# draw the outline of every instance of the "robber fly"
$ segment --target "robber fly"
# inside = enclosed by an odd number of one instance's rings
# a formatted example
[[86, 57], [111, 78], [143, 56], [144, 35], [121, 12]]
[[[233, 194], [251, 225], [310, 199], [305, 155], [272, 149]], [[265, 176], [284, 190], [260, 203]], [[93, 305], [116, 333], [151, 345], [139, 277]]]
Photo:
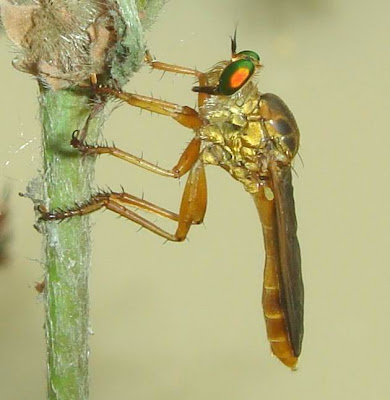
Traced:
[[[258, 54], [248, 50], [237, 52], [235, 36], [231, 42], [231, 56], [229, 60], [219, 62], [207, 72], [203, 73], [196, 70], [156, 61], [147, 54], [146, 60], [154, 69], [195, 76], [199, 84], [191, 89], [198, 94], [198, 110], [153, 98], [120, 91], [107, 87], [98, 86], [95, 79], [92, 88], [94, 94], [102, 99], [113, 97], [140, 108], [171, 117], [184, 126], [193, 130], [194, 136], [177, 163], [172, 169], [164, 169], [114, 147], [87, 145], [76, 130], [70, 143], [84, 155], [110, 154], [164, 176], [178, 178], [189, 172], [178, 215], [125, 192], [100, 192], [83, 204], [68, 210], [56, 210], [49, 212], [41, 207], [42, 220], [60, 220], [77, 215], [84, 215], [104, 207], [135, 222], [168, 240], [181, 241], [185, 239], [191, 226], [202, 222], [206, 211], [207, 191], [204, 164], [218, 165], [241, 183], [254, 200], [262, 224], [266, 256], [262, 301], [268, 337], [272, 351], [284, 364], [291, 368], [295, 367], [300, 354], [303, 335], [303, 286], [301, 272], [301, 262], [292, 185], [291, 164], [299, 148], [299, 130], [292, 114], [284, 102], [275, 94], [259, 92], [254, 79], [262, 65]], [[134, 207], [177, 221], [178, 227], [174, 234], [167, 232], [134, 211]]]

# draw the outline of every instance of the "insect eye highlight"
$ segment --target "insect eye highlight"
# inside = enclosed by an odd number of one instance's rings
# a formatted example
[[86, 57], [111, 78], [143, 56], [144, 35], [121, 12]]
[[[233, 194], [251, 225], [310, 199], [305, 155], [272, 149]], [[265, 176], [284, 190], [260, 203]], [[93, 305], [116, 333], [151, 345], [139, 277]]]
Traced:
[[232, 95], [244, 86], [247, 81], [248, 81], [255, 71], [255, 65], [251, 60], [244, 58], [245, 59], [240, 59], [229, 64], [223, 71], [220, 77], [218, 88], [218, 94], [225, 95]]
[[260, 62], [260, 57], [256, 52], [249, 50], [245, 50], [235, 54], [235, 58], [242, 59], [246, 59], [252, 61], [256, 64], [259, 64]]

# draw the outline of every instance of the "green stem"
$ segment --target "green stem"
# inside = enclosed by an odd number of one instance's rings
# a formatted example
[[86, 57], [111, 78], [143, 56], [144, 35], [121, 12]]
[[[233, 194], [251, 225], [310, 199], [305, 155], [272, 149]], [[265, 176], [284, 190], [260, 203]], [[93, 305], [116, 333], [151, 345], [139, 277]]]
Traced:
[[[62, 223], [50, 222], [44, 224], [45, 235], [44, 240], [46, 261], [45, 290], [45, 322], [47, 347], [48, 391], [48, 400], [87, 400], [89, 395], [88, 353], [89, 303], [88, 279], [91, 246], [89, 216], [84, 216], [70, 219]], [[91, 197], [91, 184], [94, 173], [94, 159], [90, 157], [81, 157], [78, 151], [69, 146], [73, 130], [84, 129], [89, 143], [95, 143], [102, 125], [100, 114], [90, 118], [93, 111], [90, 96], [71, 89], [54, 91], [41, 86], [40, 108], [43, 127], [44, 173], [44, 204], [50, 210], [61, 208], [68, 209], [78, 202], [84, 202]], [[143, 59], [145, 47], [143, 30], [156, 16], [164, 0], [142, 0], [140, 4], [134, 0], [115, 0], [115, 10], [112, 14], [118, 41], [111, 51], [111, 68], [106, 78], [113, 79], [121, 86], [126, 83], [133, 72], [139, 69]], [[142, 6], [143, 26], [136, 5]]]
[[[46, 295], [45, 319], [48, 362], [48, 399], [53, 400], [77, 399], [83, 400], [88, 398], [88, 334], [89, 318], [88, 271], [90, 267], [90, 246], [91, 248], [89, 217], [73, 218], [63, 223], [47, 223], [45, 239], [46, 269], [45, 296]], [[81, 156], [70, 145], [72, 131], [82, 128], [91, 112], [89, 98], [68, 90], [54, 91], [41, 89], [41, 116], [43, 127], [44, 171], [44, 193], [46, 206], [50, 209], [67, 208], [79, 201], [88, 199], [91, 194], [90, 183], [93, 177], [94, 158]], [[88, 140], [95, 142], [101, 126], [99, 118], [93, 118], [88, 125]]]

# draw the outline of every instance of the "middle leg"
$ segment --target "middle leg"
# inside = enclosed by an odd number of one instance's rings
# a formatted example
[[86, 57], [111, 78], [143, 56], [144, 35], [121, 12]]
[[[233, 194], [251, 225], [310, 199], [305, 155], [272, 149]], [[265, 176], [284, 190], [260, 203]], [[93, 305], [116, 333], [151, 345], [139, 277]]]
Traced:
[[107, 146], [89, 145], [78, 138], [79, 131], [75, 130], [72, 135], [71, 145], [78, 150], [84, 155], [93, 155], [95, 156], [104, 154], [108, 154], [155, 173], [167, 177], [179, 178], [187, 173], [198, 159], [200, 151], [201, 141], [197, 136], [191, 140], [182, 154], [177, 164], [170, 170], [165, 169], [122, 150], [114, 146]]

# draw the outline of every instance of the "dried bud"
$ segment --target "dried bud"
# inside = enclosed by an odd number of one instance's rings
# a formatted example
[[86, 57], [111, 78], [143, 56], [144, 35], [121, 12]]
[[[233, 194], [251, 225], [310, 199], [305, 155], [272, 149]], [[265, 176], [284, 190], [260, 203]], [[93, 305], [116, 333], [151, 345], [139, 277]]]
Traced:
[[[17, 69], [34, 75], [45, 85], [55, 90], [86, 82], [92, 73], [112, 77], [122, 86], [128, 79], [132, 72], [138, 69], [142, 63], [145, 46], [143, 36], [143, 29], [135, 0], [32, 0], [0, 0], [1, 18], [7, 34], [20, 51], [13, 63]], [[142, 0], [142, 16], [144, 24], [152, 18], [156, 11], [147, 12], [148, 3], [154, 11], [163, 5], [163, 0]]]

